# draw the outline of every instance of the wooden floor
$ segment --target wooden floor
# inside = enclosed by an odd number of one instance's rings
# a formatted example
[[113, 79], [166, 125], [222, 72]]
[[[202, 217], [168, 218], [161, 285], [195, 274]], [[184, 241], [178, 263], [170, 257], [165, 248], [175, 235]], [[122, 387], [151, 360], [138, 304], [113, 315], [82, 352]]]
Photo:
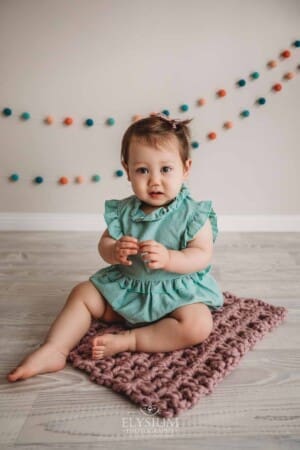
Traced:
[[1, 232], [0, 237], [0, 335], [1, 342], [0, 363], [1, 378], [0, 391], [0, 449], [119, 449], [187, 449], [224, 450], [258, 449], [271, 450], [300, 448], [300, 246], [300, 233], [221, 233], [216, 243], [213, 272], [223, 291], [227, 290], [241, 296], [260, 298], [273, 304], [287, 307], [289, 311], [286, 322], [266, 336], [252, 351], [246, 354], [238, 367], [219, 384], [213, 394], [204, 398], [192, 409], [185, 412], [170, 424], [159, 418], [148, 420], [134, 404], [105, 387], [91, 383], [85, 374], [68, 366], [61, 372], [36, 376], [31, 379], [13, 384], [6, 382], [5, 375], [24, 355], [36, 348], [43, 339], [49, 326], [63, 305], [71, 288], [104, 265], [97, 253], [98, 234], [93, 232]]

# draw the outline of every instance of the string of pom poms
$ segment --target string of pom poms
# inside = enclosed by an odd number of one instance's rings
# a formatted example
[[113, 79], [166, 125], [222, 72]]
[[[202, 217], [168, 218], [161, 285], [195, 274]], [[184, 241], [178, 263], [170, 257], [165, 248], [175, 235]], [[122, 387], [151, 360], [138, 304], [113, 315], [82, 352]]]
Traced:
[[[60, 185], [66, 185], [71, 183], [70, 177], [63, 176], [55, 179]], [[271, 86], [270, 90], [274, 93], [281, 92], [283, 85], [279, 81]], [[280, 60], [282, 61], [286, 60], [292, 56], [292, 52], [286, 49], [280, 53]], [[297, 74], [294, 72], [285, 72], [282, 77], [282, 80], [287, 81], [294, 79]], [[216, 131], [210, 131], [205, 134], [206, 139], [212, 141], [218, 138], [218, 134]], [[30, 120], [34, 120], [29, 112], [24, 112], [19, 115], [23, 122], [27, 122]], [[20, 177], [23, 180], [30, 178], [22, 178], [18, 173], [14, 173], [4, 178], [7, 178], [13, 182], [19, 181]], [[248, 118], [251, 114], [251, 110], [246, 108], [241, 111], [238, 114], [241, 119]], [[31, 180], [36, 184], [41, 184], [46, 180], [54, 180], [54, 178], [45, 178], [41, 176], [38, 176]], [[263, 106], [267, 103], [266, 96], [256, 98], [254, 103], [259, 106]], [[221, 99], [227, 96], [227, 92], [224, 88], [216, 90], [216, 97]], [[234, 127], [234, 122], [231, 120], [226, 120], [222, 126], [225, 130], [229, 130]], [[243, 77], [236, 82], [236, 88], [242, 88], [247, 85], [247, 81]], [[9, 117], [14, 115], [11, 108], [6, 107], [2, 111], [2, 115], [5, 117]], [[71, 117], [67, 117], [63, 121], [63, 123], [67, 128], [74, 124], [74, 119]], [[270, 60], [267, 64], [268, 69], [273, 69], [278, 66], [278, 60]], [[74, 178], [74, 182], [78, 184], [82, 184], [86, 182], [86, 178], [79, 175]], [[95, 119], [87, 118], [84, 123], [88, 128], [98, 124], [93, 120]], [[260, 77], [260, 73], [258, 71], [254, 71], [248, 76], [252, 81], [256, 80]], [[114, 118], [110, 117], [105, 122], [106, 126], [111, 126], [115, 125], [116, 121]], [[44, 122], [48, 125], [52, 125], [55, 121], [52, 116], [47, 116]], [[180, 105], [180, 111], [185, 112], [189, 111], [189, 105], [184, 103], [185, 104]], [[203, 106], [207, 104], [206, 99], [202, 98], [197, 101], [197, 106]], [[200, 142], [195, 140], [190, 142], [193, 149], [199, 148]], [[116, 170], [114, 174], [117, 177], [122, 177], [125, 173], [121, 170]], [[293, 46], [296, 48], [300, 48], [300, 41], [298, 40], [293, 42]], [[138, 120], [144, 116], [136, 115], [131, 119], [134, 121]], [[161, 112], [167, 116], [170, 116], [170, 111], [165, 109]], [[297, 65], [296, 70], [300, 71], [300, 64]], [[94, 179], [90, 178], [93, 183], [97, 181]]]

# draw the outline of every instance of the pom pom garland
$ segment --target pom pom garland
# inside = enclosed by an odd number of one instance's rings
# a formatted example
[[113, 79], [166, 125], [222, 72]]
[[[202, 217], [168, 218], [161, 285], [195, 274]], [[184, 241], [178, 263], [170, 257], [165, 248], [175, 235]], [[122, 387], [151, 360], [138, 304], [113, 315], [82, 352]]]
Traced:
[[277, 84], [273, 85], [272, 89], [277, 92], [281, 91], [282, 89], [282, 85], [279, 83], [275, 83]]
[[123, 170], [117, 170], [115, 173], [116, 176], [118, 177], [122, 177], [124, 174]]
[[241, 112], [241, 116], [244, 117], [249, 117], [250, 115], [250, 111], [248, 110], [244, 110]]
[[240, 87], [242, 87], [246, 85], [246, 81], [244, 79], [240, 79], [237, 83]]

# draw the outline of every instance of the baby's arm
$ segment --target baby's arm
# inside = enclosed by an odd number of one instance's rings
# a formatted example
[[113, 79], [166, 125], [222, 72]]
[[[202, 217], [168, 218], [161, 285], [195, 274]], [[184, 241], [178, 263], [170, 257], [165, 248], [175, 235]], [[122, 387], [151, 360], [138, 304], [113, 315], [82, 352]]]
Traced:
[[129, 255], [138, 254], [138, 243], [137, 239], [131, 236], [123, 236], [118, 240], [113, 239], [109, 234], [107, 228], [102, 235], [98, 245], [98, 249], [101, 256], [105, 261], [112, 265], [117, 264], [131, 265], [133, 263], [127, 259]]
[[140, 244], [140, 250], [146, 253], [143, 260], [149, 260], [148, 267], [151, 269], [163, 269], [169, 272], [173, 272], [183, 274], [204, 270], [211, 262], [213, 250], [213, 237], [211, 225], [209, 220], [207, 220], [202, 228], [198, 232], [193, 240], [188, 243], [187, 248], [179, 251], [168, 249], [162, 245], [154, 241], [145, 241]]

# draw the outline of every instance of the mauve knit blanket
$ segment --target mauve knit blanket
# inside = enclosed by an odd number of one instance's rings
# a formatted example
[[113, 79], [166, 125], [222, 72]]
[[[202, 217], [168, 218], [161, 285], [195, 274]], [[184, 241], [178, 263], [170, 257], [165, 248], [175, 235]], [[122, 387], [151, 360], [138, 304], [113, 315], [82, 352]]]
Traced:
[[94, 320], [88, 332], [71, 352], [68, 357], [68, 361], [75, 367], [88, 373], [91, 381], [108, 387], [129, 399], [143, 409], [162, 417], [169, 418], [176, 416], [184, 410], [191, 408], [204, 396], [210, 394], [218, 383], [237, 366], [242, 356], [256, 344], [264, 335], [282, 322], [286, 315], [287, 311], [284, 307], [276, 307], [258, 299], [244, 298], [239, 298], [228, 292], [223, 292], [224, 304], [222, 308], [212, 313], [214, 324], [212, 333], [203, 343], [187, 348], [170, 352], [149, 353], [141, 352], [122, 352], [116, 355], [95, 361], [91, 357], [91, 337], [106, 333], [117, 333], [128, 328], [122, 324], [108, 324], [104, 322]]

